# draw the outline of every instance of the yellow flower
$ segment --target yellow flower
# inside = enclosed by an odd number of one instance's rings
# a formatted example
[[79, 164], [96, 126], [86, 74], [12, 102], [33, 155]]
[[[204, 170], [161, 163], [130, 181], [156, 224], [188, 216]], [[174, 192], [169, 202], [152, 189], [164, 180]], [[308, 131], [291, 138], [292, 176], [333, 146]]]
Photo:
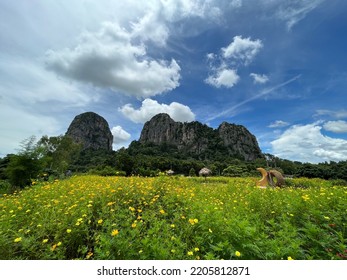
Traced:
[[135, 208], [133, 207], [129, 207], [129, 210], [133, 212], [134, 210], [135, 212]]
[[54, 244], [51, 248], [52, 252], [53, 251], [56, 249], [57, 245], [58, 244]]
[[15, 241], [13, 242], [17, 243], [22, 241], [22, 239], [23, 238], [19, 237], [13, 240]]
[[170, 225], [171, 228], [175, 228], [175, 225], [173, 224]]
[[71, 229], [67, 229], [66, 231], [67, 233], [71, 233], [72, 230]]
[[48, 239], [45, 239], [41, 242], [43, 243], [47, 243], [48, 241]]
[[192, 256], [194, 253], [192, 251], [188, 251], [187, 255], [190, 256]]
[[238, 251], [235, 251], [235, 255], [236, 257], [240, 257], [241, 255], [242, 254]]
[[135, 223], [134, 222], [131, 226], [132, 228], [136, 228], [137, 224]]
[[287, 259], [290, 260], [295, 260], [290, 256], [289, 255]]
[[99, 225], [103, 223], [103, 219], [99, 219], [98, 222]]
[[209, 227], [209, 232], [212, 233], [213, 232]]
[[86, 258], [89, 259], [93, 256], [93, 253], [89, 251], [87, 254]]
[[199, 248], [195, 247], [197, 248], [194, 248], [194, 251], [197, 252], [199, 251]]
[[119, 233], [120, 232], [116, 229], [112, 231], [111, 235], [114, 236], [118, 235]]
[[165, 214], [165, 212], [162, 208], [159, 212], [161, 213], [159, 214]]

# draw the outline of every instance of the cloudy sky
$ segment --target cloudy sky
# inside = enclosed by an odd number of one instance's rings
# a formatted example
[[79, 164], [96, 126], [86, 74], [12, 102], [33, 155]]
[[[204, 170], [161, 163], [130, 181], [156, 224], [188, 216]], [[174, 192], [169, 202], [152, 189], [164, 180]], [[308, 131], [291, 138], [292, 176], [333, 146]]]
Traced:
[[21, 141], [33, 135], [38, 137], [64, 134], [75, 115], [88, 111], [96, 112], [107, 120], [114, 136], [114, 150], [138, 139], [144, 123], [157, 113], [166, 112], [176, 121], [199, 121], [215, 128], [223, 121], [244, 125], [256, 136], [262, 151], [287, 159], [305, 162], [318, 162], [347, 160], [347, 0], [307, 0], [149, 0], [145, 1], [127, 0], [71, 0], [67, 1], [41, 0], [0, 0], [0, 157], [15, 152]]

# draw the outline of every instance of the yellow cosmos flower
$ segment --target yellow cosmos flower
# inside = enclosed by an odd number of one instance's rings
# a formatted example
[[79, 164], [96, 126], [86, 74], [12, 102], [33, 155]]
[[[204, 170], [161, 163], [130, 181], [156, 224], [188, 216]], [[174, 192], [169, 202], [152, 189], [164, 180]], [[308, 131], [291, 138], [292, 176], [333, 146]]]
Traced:
[[131, 226], [132, 228], [136, 228], [137, 224], [135, 223], [134, 222]]
[[66, 231], [67, 233], [71, 233], [72, 230], [71, 229], [67, 229]]
[[45, 239], [41, 242], [43, 243], [47, 243], [48, 241], [48, 239]]
[[22, 239], [23, 238], [19, 237], [13, 240], [15, 241], [13, 242], [17, 243], [22, 241]]
[[241, 255], [242, 254], [238, 251], [236, 251], [235, 254], [236, 257], [240, 257]]
[[198, 219], [194, 218], [196, 219], [189, 218], [191, 219], [188, 220], [191, 225], [197, 224], [198, 223]]
[[165, 212], [162, 208], [159, 212], [161, 213], [159, 214], [165, 214]]
[[192, 251], [188, 251], [187, 255], [190, 256], [192, 256], [194, 253]]
[[115, 236], [119, 234], [119, 231], [116, 229], [112, 231], [111, 236]]
[[99, 225], [103, 223], [103, 219], [99, 219], [98, 222]]
[[290, 260], [295, 260], [290, 256], [289, 255], [287, 259]]

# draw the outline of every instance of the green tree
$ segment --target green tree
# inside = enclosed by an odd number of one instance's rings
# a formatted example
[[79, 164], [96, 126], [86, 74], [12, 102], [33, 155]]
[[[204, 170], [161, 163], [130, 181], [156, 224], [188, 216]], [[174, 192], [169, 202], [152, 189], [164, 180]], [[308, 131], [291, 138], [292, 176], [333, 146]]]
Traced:
[[43, 156], [40, 149], [37, 148], [36, 142], [36, 138], [33, 136], [21, 142], [21, 148], [18, 154], [11, 156], [8, 164], [5, 171], [10, 183], [14, 186], [23, 187], [31, 183], [31, 179], [36, 178], [39, 173], [43, 167]]
[[70, 165], [79, 157], [81, 149], [81, 145], [75, 143], [70, 137], [61, 135], [52, 137], [44, 136], [39, 140], [37, 144], [37, 148], [44, 160], [46, 169], [52, 172], [57, 172], [58, 174], [62, 174], [66, 172]]
[[195, 177], [196, 175], [195, 169], [193, 168], [191, 168], [189, 172], [189, 176], [191, 177]]

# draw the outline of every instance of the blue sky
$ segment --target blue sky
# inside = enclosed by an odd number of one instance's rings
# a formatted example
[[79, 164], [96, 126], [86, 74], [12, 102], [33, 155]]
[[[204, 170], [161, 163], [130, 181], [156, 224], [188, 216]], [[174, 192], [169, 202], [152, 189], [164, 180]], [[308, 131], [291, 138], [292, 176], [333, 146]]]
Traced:
[[110, 1], [106, 0], [64, 1], [43, 0], [29, 1], [0, 1], [0, 156], [15, 152], [21, 141], [33, 135], [38, 137], [64, 134], [75, 115], [92, 110], [107, 119], [114, 136], [114, 150], [138, 139], [144, 123], [157, 113], [166, 112], [177, 121], [199, 121], [215, 128], [224, 121], [244, 125], [255, 135], [263, 152], [273, 154], [283, 158], [305, 162], [318, 162], [347, 160], [347, 21], [347, 2], [342, 0], [331, 1], [323, 0], [246, 0], [216, 1], [186, 0]]

